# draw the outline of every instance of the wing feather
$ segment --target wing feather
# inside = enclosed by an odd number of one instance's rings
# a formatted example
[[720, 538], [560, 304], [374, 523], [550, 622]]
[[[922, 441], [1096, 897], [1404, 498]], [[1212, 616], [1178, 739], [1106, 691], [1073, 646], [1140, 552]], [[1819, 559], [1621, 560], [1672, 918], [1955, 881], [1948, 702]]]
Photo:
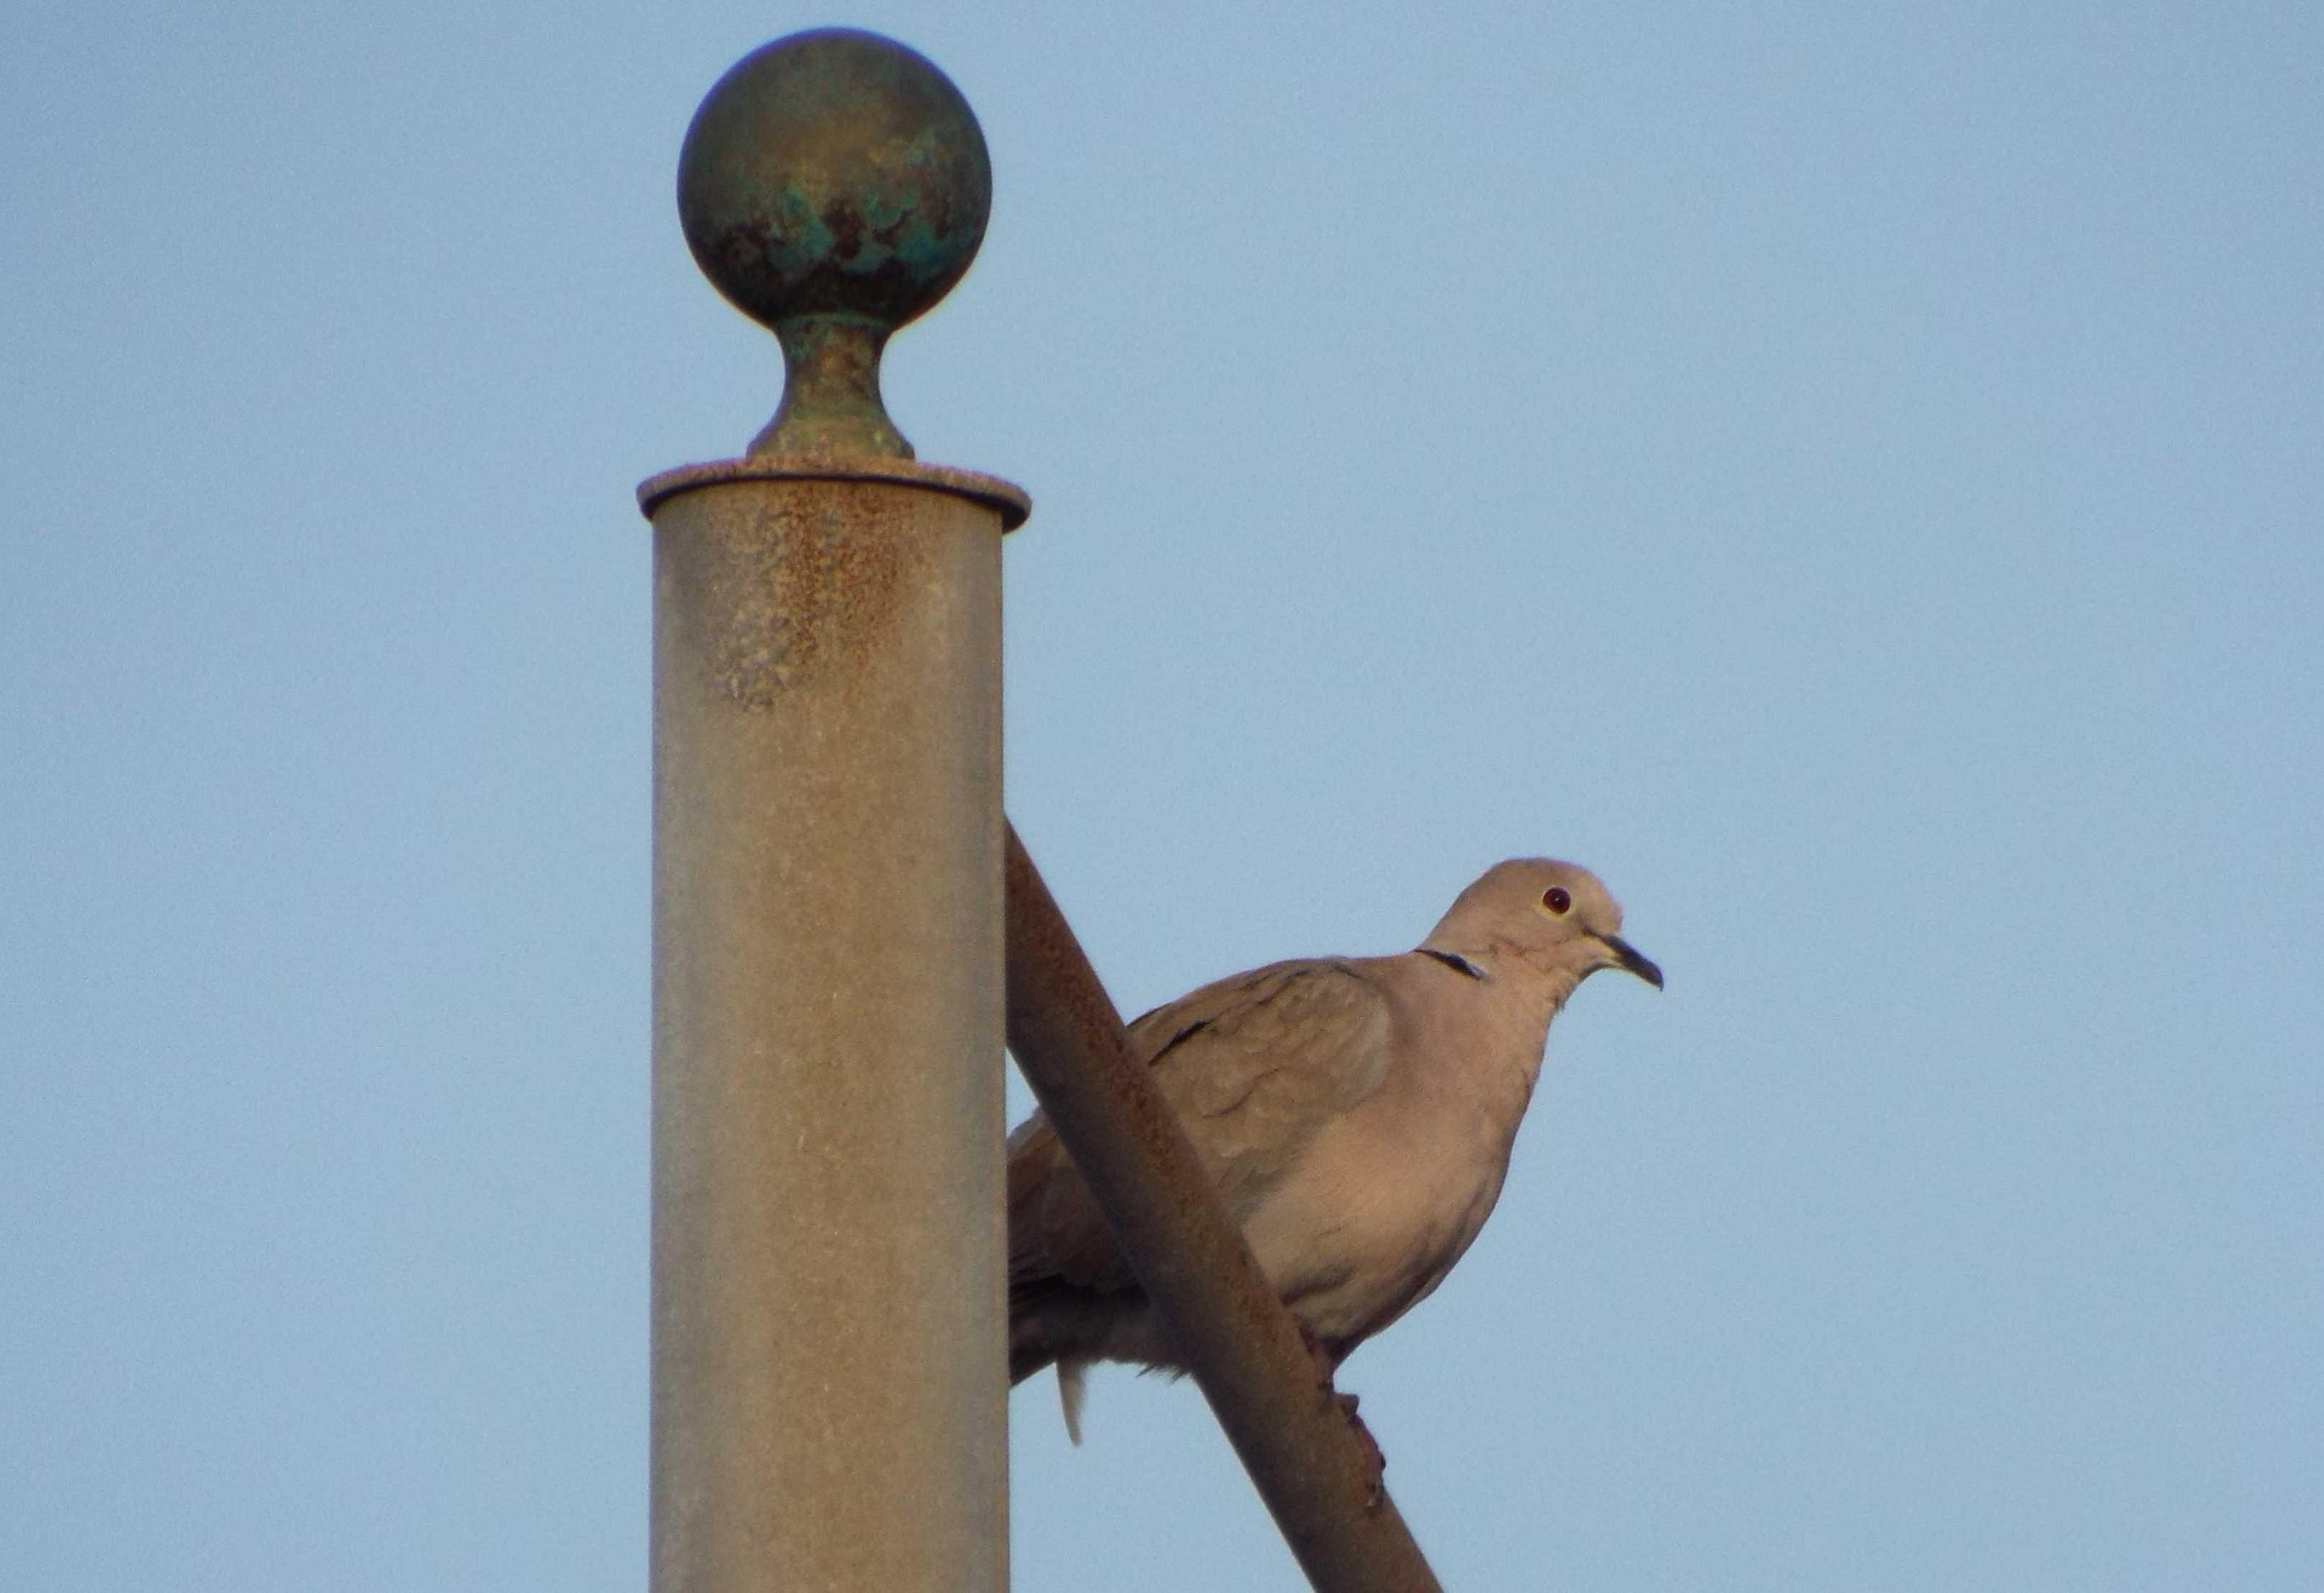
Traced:
[[[1242, 1221], [1282, 1179], [1322, 1125], [1379, 1089], [1388, 1057], [1388, 1002], [1366, 975], [1340, 959], [1281, 962], [1211, 984], [1135, 1020], [1129, 1032], [1233, 1214]], [[1090, 1193], [1045, 1119], [1038, 1112], [1011, 1134], [1009, 1146], [1010, 1282], [1013, 1292], [1050, 1279], [1101, 1293], [1135, 1286]]]

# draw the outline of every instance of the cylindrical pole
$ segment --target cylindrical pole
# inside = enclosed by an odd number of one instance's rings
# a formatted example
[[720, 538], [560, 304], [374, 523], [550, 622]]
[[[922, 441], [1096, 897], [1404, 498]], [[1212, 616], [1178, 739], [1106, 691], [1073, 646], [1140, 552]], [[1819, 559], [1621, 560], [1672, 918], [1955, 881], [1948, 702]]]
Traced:
[[993, 479], [918, 464], [881, 409], [875, 372], [884, 337], [956, 281], [982, 237], [990, 177], [975, 122], [953, 86], [919, 56], [870, 34], [830, 31], [783, 40], [744, 60], [705, 100], [681, 156], [680, 211], [695, 255], [724, 293], [779, 333], [790, 371], [782, 410], [744, 458], [667, 473], [640, 489], [655, 536], [652, 1567], [653, 1593], [719, 1593], [746, 1588], [1002, 1590], [1006, 1584], [1001, 895], [1000, 533], [1025, 518], [1024, 494]]

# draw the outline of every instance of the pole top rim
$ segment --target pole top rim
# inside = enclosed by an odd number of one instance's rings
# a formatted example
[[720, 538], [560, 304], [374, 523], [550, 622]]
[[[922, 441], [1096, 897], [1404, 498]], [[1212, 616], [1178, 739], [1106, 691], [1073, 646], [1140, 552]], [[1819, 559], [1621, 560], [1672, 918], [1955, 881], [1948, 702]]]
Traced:
[[1030, 515], [1031, 500], [1024, 489], [1006, 480], [977, 472], [908, 459], [796, 460], [748, 455], [741, 458], [686, 465], [662, 472], [641, 483], [636, 492], [641, 511], [650, 519], [660, 503], [687, 492], [738, 482], [793, 480], [877, 482], [946, 493], [982, 503], [998, 511], [1003, 533], [1019, 529]]

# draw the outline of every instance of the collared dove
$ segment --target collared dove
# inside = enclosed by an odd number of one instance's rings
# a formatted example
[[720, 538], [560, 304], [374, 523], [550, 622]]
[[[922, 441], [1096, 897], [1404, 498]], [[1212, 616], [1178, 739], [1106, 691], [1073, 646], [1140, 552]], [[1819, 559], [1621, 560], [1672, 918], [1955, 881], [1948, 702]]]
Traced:
[[[1266, 1273], [1302, 1326], [1327, 1377], [1359, 1345], [1433, 1292], [1475, 1238], [1501, 1191], [1517, 1129], [1536, 1085], [1550, 1022], [1584, 977], [1601, 968], [1623, 968], [1660, 989], [1662, 971], [1619, 936], [1622, 911], [1591, 872], [1570, 863], [1532, 858], [1501, 862], [1467, 888], [1416, 950], [1396, 956], [1284, 961], [1214, 982], [1141, 1017], [1128, 1029]], [[1055, 1364], [1068, 1430], [1077, 1443], [1084, 1370], [1100, 1359], [1177, 1373], [1185, 1369], [1111, 1239], [1092, 1196], [1044, 1116], [1037, 1111], [1009, 1137], [1007, 1169], [1011, 1385]]]

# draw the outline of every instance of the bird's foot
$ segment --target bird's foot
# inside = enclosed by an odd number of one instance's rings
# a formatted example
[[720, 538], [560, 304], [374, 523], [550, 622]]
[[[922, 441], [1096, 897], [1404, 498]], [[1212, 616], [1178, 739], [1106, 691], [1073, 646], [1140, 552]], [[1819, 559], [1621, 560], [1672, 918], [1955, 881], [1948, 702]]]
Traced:
[[1320, 1387], [1327, 1391], [1332, 1389], [1338, 1359], [1324, 1343], [1314, 1332], [1305, 1321], [1295, 1316], [1294, 1320], [1298, 1328], [1303, 1344], [1317, 1368]]
[[1334, 1397], [1341, 1411], [1361, 1444], [1370, 1470], [1370, 1506], [1376, 1511], [1385, 1501], [1386, 1494], [1384, 1477], [1386, 1461], [1383, 1450], [1358, 1413], [1359, 1397], [1351, 1394], [1335, 1394]]
[[1360, 1404], [1359, 1395], [1337, 1392], [1334, 1380], [1338, 1358], [1303, 1321], [1299, 1322], [1302, 1340], [1316, 1367], [1319, 1392], [1336, 1405], [1360, 1441], [1370, 1470], [1370, 1505], [1376, 1510], [1385, 1502], [1385, 1458], [1382, 1450], [1358, 1413]]

